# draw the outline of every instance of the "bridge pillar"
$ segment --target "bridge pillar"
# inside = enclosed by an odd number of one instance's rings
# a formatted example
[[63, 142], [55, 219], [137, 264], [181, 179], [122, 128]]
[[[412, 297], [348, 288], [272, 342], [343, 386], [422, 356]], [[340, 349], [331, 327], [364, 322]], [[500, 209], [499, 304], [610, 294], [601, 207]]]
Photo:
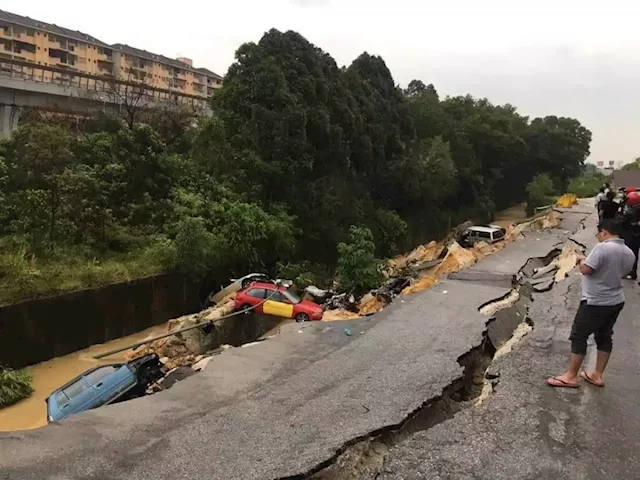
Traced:
[[4, 138], [10, 138], [13, 132], [17, 126], [19, 120], [21, 109], [20, 107], [12, 105], [0, 105], [0, 136]]

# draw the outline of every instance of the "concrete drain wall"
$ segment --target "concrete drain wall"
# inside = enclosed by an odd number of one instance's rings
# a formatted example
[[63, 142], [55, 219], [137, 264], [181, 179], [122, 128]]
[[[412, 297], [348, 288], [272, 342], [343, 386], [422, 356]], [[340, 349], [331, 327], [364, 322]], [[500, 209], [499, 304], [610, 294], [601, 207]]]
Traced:
[[166, 274], [94, 289], [86, 290], [0, 307], [0, 365], [15, 368], [20, 368], [31, 365], [138, 332], [180, 316], [200, 310], [200, 298], [201, 282], [181, 274]]

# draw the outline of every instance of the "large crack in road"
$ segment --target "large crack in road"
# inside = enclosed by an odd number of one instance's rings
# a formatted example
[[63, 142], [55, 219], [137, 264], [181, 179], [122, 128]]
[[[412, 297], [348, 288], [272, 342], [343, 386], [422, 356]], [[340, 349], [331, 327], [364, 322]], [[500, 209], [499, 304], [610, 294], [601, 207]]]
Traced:
[[[534, 329], [535, 324], [528, 314], [534, 290], [538, 292], [550, 291], [554, 285], [569, 273], [564, 272], [556, 278], [557, 263], [566, 252], [585, 251], [585, 245], [569, 237], [565, 242], [560, 242], [547, 255], [528, 258], [511, 280], [514, 288], [504, 295], [479, 305], [477, 311], [490, 317], [482, 334], [482, 343], [457, 359], [463, 370], [462, 375], [444, 388], [441, 395], [428, 399], [417, 409], [409, 414], [402, 422], [382, 428], [347, 442], [331, 457], [306, 472], [290, 476], [281, 477], [277, 480], [331, 480], [376, 479], [384, 469], [387, 457], [391, 449], [400, 445], [413, 434], [431, 429], [435, 426], [452, 419], [461, 411], [481, 405], [491, 394], [499, 383], [499, 373], [490, 370], [494, 360], [511, 353], [515, 345]], [[534, 286], [540, 283], [536, 278], [550, 273], [552, 279], [542, 291]], [[492, 275], [478, 275], [472, 278], [462, 277], [467, 281], [495, 281]], [[584, 218], [580, 222], [580, 229], [584, 228]]]
[[[515, 354], [495, 357], [491, 369], [500, 374], [500, 386], [481, 408], [463, 410], [451, 421], [443, 422], [425, 432], [419, 432], [389, 451], [383, 469], [377, 478], [381, 480], [401, 480], [412, 478], [446, 479], [489, 478], [498, 480], [565, 479], [637, 478], [640, 465], [637, 453], [640, 418], [637, 412], [638, 385], [636, 377], [640, 298], [635, 282], [624, 282], [627, 303], [616, 325], [616, 338], [613, 355], [607, 369], [607, 388], [594, 388], [583, 382], [579, 389], [551, 389], [545, 382], [546, 378], [566, 369], [570, 346], [568, 339], [572, 321], [580, 300], [580, 275], [573, 271], [566, 279], [545, 293], [535, 293], [529, 314], [535, 321], [535, 328], [515, 347]], [[591, 248], [595, 243], [594, 233], [597, 220], [592, 213], [584, 224], [588, 227], [571, 239]], [[589, 348], [585, 368], [595, 362], [595, 348]]]

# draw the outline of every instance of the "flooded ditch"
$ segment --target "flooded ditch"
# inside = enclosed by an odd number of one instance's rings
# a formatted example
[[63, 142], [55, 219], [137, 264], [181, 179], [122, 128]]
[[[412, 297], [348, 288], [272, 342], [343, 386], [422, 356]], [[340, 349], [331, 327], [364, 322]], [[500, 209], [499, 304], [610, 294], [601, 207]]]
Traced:
[[[70, 354], [48, 360], [25, 368], [33, 377], [33, 395], [9, 407], [0, 409], [0, 431], [13, 431], [39, 428], [47, 424], [45, 399], [59, 387], [92, 367], [117, 362], [126, 362], [147, 352], [144, 348], [135, 350], [128, 349], [100, 359], [93, 358], [101, 353], [119, 349], [166, 333], [174, 320], [162, 325], [154, 326], [143, 331], [101, 344], [95, 345]], [[216, 326], [207, 336], [210, 340], [200, 354], [194, 354], [189, 359], [188, 365], [167, 363], [165, 370], [170, 374], [159, 382], [160, 387], [152, 389], [153, 392], [169, 388], [179, 381], [198, 372], [211, 357], [228, 348], [241, 346], [276, 334], [281, 326], [289, 320], [261, 315], [249, 315], [243, 314], [216, 322]]]
[[70, 354], [54, 358], [25, 368], [33, 376], [33, 384], [34, 392], [30, 397], [6, 408], [0, 409], [0, 431], [10, 431], [39, 428], [47, 424], [45, 400], [55, 389], [92, 367], [109, 363], [126, 361], [124, 352], [97, 361], [93, 356], [103, 351], [119, 348], [163, 332], [164, 325], [149, 328], [141, 332], [102, 344], [92, 346]]

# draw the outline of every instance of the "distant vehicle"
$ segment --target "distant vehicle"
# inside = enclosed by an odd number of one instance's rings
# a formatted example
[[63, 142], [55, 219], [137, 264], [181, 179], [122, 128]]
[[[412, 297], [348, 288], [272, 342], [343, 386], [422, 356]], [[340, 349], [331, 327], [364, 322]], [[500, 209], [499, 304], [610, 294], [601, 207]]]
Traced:
[[231, 283], [217, 292], [218, 293], [212, 292], [207, 299], [205, 307], [208, 307], [216, 305], [223, 299], [232, 293], [234, 293], [247, 288], [252, 282], [259, 281], [268, 282], [269, 278], [266, 274], [258, 273], [252, 273], [238, 279], [231, 279]]
[[262, 313], [287, 318], [294, 318], [297, 322], [314, 321], [322, 320], [323, 315], [323, 311], [321, 306], [309, 300], [303, 300], [297, 295], [290, 291], [286, 287], [274, 285], [270, 283], [254, 282], [246, 289], [237, 294], [235, 302], [235, 306], [236, 310], [246, 310], [257, 305], [255, 309], [256, 313]]
[[479, 225], [470, 227], [461, 233], [459, 240], [460, 245], [467, 248], [472, 247], [477, 243], [484, 242], [491, 244], [505, 239], [506, 229], [503, 228], [497, 225]]
[[60, 421], [71, 415], [99, 407], [103, 405], [125, 400], [144, 394], [148, 386], [163, 377], [162, 365], [157, 354], [153, 353], [126, 363], [114, 363], [95, 367], [85, 372], [54, 391], [46, 400], [48, 422]]

